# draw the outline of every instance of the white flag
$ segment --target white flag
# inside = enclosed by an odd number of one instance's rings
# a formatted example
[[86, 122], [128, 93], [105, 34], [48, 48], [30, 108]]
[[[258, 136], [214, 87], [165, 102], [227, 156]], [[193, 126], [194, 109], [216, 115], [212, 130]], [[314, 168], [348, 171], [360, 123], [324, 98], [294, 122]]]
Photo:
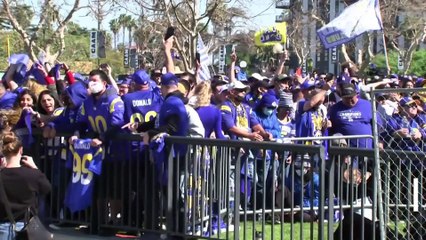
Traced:
[[382, 30], [383, 28], [380, 11], [379, 0], [359, 0], [359, 1], [349, 6], [337, 17], [317, 31], [318, 36], [326, 49], [340, 45], [350, 41], [367, 31], [378, 30]]
[[197, 73], [199, 76], [201, 80], [210, 80], [211, 78], [210, 72], [208, 67], [210, 64], [210, 59], [207, 52], [208, 50], [206, 46], [205, 46], [200, 34], [198, 34], [197, 47], [197, 51], [200, 55], [200, 64], [201, 68], [199, 72]]

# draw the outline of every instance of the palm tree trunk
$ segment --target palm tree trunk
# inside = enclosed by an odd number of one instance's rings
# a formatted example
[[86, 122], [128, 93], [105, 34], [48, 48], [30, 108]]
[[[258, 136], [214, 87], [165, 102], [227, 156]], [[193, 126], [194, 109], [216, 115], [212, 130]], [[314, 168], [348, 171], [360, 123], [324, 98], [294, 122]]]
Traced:
[[131, 47], [132, 43], [132, 37], [131, 32], [132, 34], [132, 30], [130, 27], [128, 30], [129, 43], [129, 47]]
[[117, 50], [117, 33], [114, 33], [114, 49]]
[[123, 27], [123, 44], [125, 47], [125, 27]]

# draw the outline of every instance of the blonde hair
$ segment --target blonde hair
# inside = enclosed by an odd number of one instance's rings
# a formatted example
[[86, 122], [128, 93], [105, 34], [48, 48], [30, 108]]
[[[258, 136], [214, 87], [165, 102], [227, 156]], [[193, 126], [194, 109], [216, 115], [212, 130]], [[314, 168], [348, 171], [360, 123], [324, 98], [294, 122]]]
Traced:
[[205, 106], [209, 105], [211, 101], [211, 97], [212, 91], [210, 81], [202, 81], [195, 87], [194, 92], [194, 96], [198, 97], [197, 98], [196, 106]]
[[3, 126], [12, 127], [19, 121], [21, 113], [21, 109], [15, 110], [9, 110], [4, 109], [0, 110], [0, 120]]
[[6, 132], [1, 135], [1, 150], [4, 156], [6, 157], [18, 154], [22, 146], [22, 144], [20, 140], [17, 135], [13, 132]]
[[[29, 89], [31, 92], [35, 94], [35, 96], [39, 96], [41, 92], [42, 92], [48, 89], [44, 86], [40, 84], [33, 80], [30, 80], [26, 82], [25, 87]], [[36, 104], [36, 103], [37, 102], [33, 103]]]

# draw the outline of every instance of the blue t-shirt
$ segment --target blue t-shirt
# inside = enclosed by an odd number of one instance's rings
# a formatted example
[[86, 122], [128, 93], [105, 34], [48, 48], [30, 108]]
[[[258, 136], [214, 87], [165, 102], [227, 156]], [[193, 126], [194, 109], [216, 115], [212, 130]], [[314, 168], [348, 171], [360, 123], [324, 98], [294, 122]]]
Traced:
[[[307, 111], [303, 109], [306, 100], [302, 100], [297, 103], [297, 106], [295, 115], [295, 119], [296, 137], [322, 137], [326, 135], [324, 128], [324, 123], [327, 119], [326, 108], [322, 105], [315, 108], [312, 108]], [[324, 143], [320, 140], [316, 140], [312, 141], [305, 141], [300, 144], [305, 144], [309, 145], [313, 144], [316, 145], [320, 145]]]
[[[330, 134], [340, 133], [345, 136], [346, 135], [372, 135], [372, 112], [371, 103], [368, 101], [363, 99], [359, 99], [355, 106], [351, 107], [344, 105], [342, 101], [335, 104], [330, 108], [329, 117], [330, 121], [332, 122], [332, 126], [330, 130]], [[371, 138], [365, 138], [363, 139], [350, 139], [350, 147], [369, 148], [373, 148], [373, 142]], [[377, 118], [379, 126], [381, 125], [380, 118]]]
[[281, 133], [281, 127], [278, 119], [275, 112], [268, 116], [261, 112], [261, 108], [254, 112], [257, 120], [262, 126], [266, 132], [271, 133], [274, 139], [278, 139], [280, 137]]
[[67, 167], [73, 169], [71, 181], [66, 193], [64, 202], [65, 206], [69, 208], [71, 212], [74, 212], [83, 210], [90, 206], [92, 202], [92, 198], [94, 181], [94, 174], [99, 175], [101, 174], [103, 154], [103, 151], [101, 147], [94, 147], [90, 146], [91, 139], [79, 139], [74, 142], [74, 144], [70, 146], [70, 151], [67, 160]]
[[279, 121], [280, 129], [280, 135], [278, 139], [277, 140], [278, 142], [287, 143], [291, 143], [291, 141], [289, 140], [283, 140], [285, 139], [295, 137], [296, 132], [295, 129], [295, 124], [294, 120], [290, 119], [287, 120], [290, 120], [286, 122], [282, 121]]
[[232, 102], [228, 100], [223, 103], [220, 108], [222, 115], [222, 130], [229, 135], [231, 139], [237, 139], [237, 136], [230, 132], [229, 129], [233, 127], [237, 127], [251, 131], [252, 127], [259, 124], [251, 108], [247, 105], [243, 103], [236, 105]]
[[225, 139], [225, 138], [222, 131], [222, 118], [220, 110], [216, 107], [212, 105], [208, 105], [210, 106], [206, 106], [198, 107], [196, 110], [199, 115], [200, 119], [203, 124], [205, 131], [205, 138], [209, 138], [214, 130], [215, 134], [216, 139]]

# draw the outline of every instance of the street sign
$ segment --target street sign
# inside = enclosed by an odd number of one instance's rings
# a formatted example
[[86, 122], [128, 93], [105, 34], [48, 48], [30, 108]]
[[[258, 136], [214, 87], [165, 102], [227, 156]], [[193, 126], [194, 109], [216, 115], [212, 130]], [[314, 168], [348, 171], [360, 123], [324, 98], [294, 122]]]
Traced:
[[404, 63], [402, 58], [401, 55], [398, 55], [398, 70], [404, 70]]
[[125, 68], [129, 68], [130, 64], [130, 57], [129, 59], [130, 55], [129, 57], [130, 53], [130, 49], [129, 48], [125, 48], [124, 51], [124, 59], [123, 64]]
[[288, 9], [290, 6], [290, 0], [279, 0], [281, 1], [277, 1], [276, 4], [276, 8], [279, 9]]
[[98, 58], [98, 38], [97, 31], [90, 31], [90, 57], [91, 59], [95, 59]]
[[330, 51], [331, 51], [331, 59], [332, 63], [337, 63], [338, 59], [338, 52], [337, 47], [332, 47]]
[[129, 59], [130, 63], [130, 67], [135, 69], [138, 68], [138, 59], [137, 50], [135, 48], [131, 48], [133, 49], [130, 49]]
[[98, 58], [106, 58], [106, 46], [105, 48], [106, 42], [106, 32], [104, 31], [98, 31], [97, 34], [97, 52]]
[[219, 52], [219, 73], [221, 74], [225, 74], [226, 58], [226, 47], [227, 46], [223, 45], [221, 47], [220, 45]]

